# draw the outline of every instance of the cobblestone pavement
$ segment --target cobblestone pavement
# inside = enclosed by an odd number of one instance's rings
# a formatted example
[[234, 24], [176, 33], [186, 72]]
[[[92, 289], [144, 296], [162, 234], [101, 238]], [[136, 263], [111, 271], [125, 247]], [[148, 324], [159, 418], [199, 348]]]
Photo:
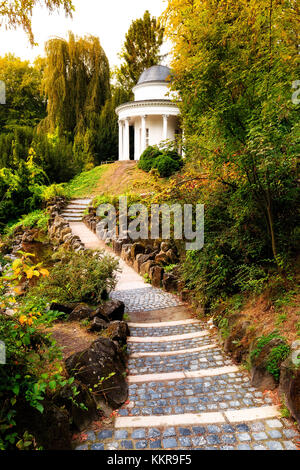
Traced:
[[[268, 394], [264, 394], [252, 387], [247, 372], [234, 365], [230, 358], [218, 346], [216, 337], [202, 322], [180, 321], [167, 324], [131, 324], [128, 345], [129, 358], [128, 363], [129, 400], [117, 413], [113, 428], [105, 427], [100, 432], [86, 431], [86, 441], [78, 446], [77, 450], [156, 450], [160, 449], [173, 450], [296, 450], [300, 439], [299, 433], [294, 427], [292, 421], [281, 418], [280, 413]], [[157, 310], [162, 310], [182, 305], [176, 297], [161, 290], [149, 287], [126, 290], [128, 271], [129, 267], [121, 278], [123, 289], [111, 293], [111, 298], [124, 301], [127, 313]]]
[[77, 450], [162, 450], [166, 449], [175, 450], [269, 450], [298, 450], [292, 439], [298, 435], [291, 426], [290, 422], [284, 419], [270, 419], [268, 420], [235, 424], [222, 424], [169, 427], [162, 428], [148, 427], [150, 428], [103, 430], [98, 433], [88, 432], [88, 442], [78, 447]]
[[182, 305], [178, 299], [174, 296], [170, 294], [166, 293], [159, 289], [146, 287], [145, 288], [128, 290], [122, 291], [116, 291], [111, 293], [111, 298], [114, 299], [123, 301], [125, 304], [125, 311], [129, 313], [136, 311], [147, 311], [163, 309], [169, 307], [174, 307]]

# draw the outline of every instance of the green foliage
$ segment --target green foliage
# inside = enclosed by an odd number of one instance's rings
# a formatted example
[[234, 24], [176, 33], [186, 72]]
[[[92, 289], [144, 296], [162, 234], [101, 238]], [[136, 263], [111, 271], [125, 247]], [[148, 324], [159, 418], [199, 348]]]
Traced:
[[47, 99], [47, 117], [39, 124], [39, 130], [53, 133], [58, 129], [59, 136], [65, 136], [74, 143], [74, 153], [79, 167], [84, 168], [85, 164], [97, 162], [98, 116], [107, 99], [111, 97], [109, 77], [109, 65], [108, 60], [98, 38], [90, 35], [78, 39], [71, 31], [67, 40], [59, 38], [51, 39], [46, 43], [46, 63], [43, 78], [43, 90]]
[[138, 166], [138, 167], [144, 171], [148, 172], [154, 167], [154, 163], [157, 157], [161, 156], [161, 152], [158, 147], [156, 147], [148, 146], [142, 154], [139, 161]]
[[47, 186], [42, 188], [42, 197], [44, 201], [48, 201], [53, 199], [56, 197], [64, 197], [66, 194], [65, 185], [63, 184], [53, 184], [49, 186]]
[[66, 379], [63, 374], [61, 350], [57, 347], [55, 341], [44, 331], [61, 315], [56, 312], [47, 311], [45, 300], [27, 296], [22, 302], [17, 302], [15, 298], [9, 297], [14, 289], [17, 293], [19, 283], [26, 277], [31, 280], [32, 276], [48, 275], [48, 271], [40, 265], [35, 265], [30, 261], [31, 255], [26, 253], [20, 253], [22, 256], [6, 267], [1, 280], [1, 308], [14, 308], [14, 315], [0, 315], [0, 337], [6, 347], [6, 364], [0, 367], [0, 449], [27, 448], [32, 440], [26, 431], [21, 437], [19, 433], [19, 424], [22, 420], [21, 411], [24, 407], [31, 407], [43, 413], [44, 409], [43, 400], [50, 394], [62, 387], [73, 382], [74, 378]]
[[6, 105], [0, 105], [0, 126], [1, 132], [7, 133], [17, 127], [21, 127], [32, 128], [40, 122], [45, 116], [45, 103], [40, 91], [41, 87], [42, 71], [39, 62], [32, 66], [27, 61], [23, 61], [13, 55], [9, 54], [4, 57], [0, 57], [0, 80], [5, 83], [6, 91]]
[[256, 231], [256, 241], [262, 240], [268, 252], [265, 257], [282, 269], [286, 266], [287, 257], [292, 257], [297, 245], [299, 220], [293, 211], [298, 199], [296, 158], [299, 153], [299, 106], [292, 102], [292, 83], [299, 76], [298, 31], [298, 9], [293, 2], [267, 1], [227, 0], [223, 2], [212, 0], [191, 3], [184, 0], [169, 0], [165, 17], [167, 33], [174, 43], [173, 66], [175, 74], [173, 86], [180, 95], [180, 106], [185, 129], [187, 158], [213, 179], [222, 183], [224, 188], [229, 187], [234, 191], [225, 194], [231, 215], [227, 225], [241, 222], [245, 218], [244, 231], [249, 230], [250, 214], [254, 214], [250, 230]]
[[42, 295], [50, 301], [69, 302], [87, 302], [91, 304], [101, 303], [104, 295], [114, 287], [116, 281], [115, 272], [118, 266], [118, 261], [107, 255], [91, 252], [78, 253], [72, 252], [65, 252], [58, 255], [61, 259], [56, 263], [51, 272], [49, 277], [41, 281], [34, 291], [35, 295]]
[[170, 156], [166, 154], [162, 154], [160, 157], [156, 158], [155, 162], [153, 167], [157, 169], [160, 177], [169, 177], [179, 170], [181, 168], [180, 161], [176, 160], [175, 160]]
[[96, 154], [95, 156], [96, 164], [105, 161], [111, 161], [118, 160], [119, 142], [119, 134], [118, 117], [115, 111], [118, 106], [130, 99], [130, 95], [122, 87], [114, 87], [112, 90], [112, 97], [107, 100], [101, 111], [99, 118], [99, 128], [97, 137]]
[[139, 161], [138, 167], [143, 170], [147, 172], [153, 169], [157, 169], [160, 177], [168, 177], [180, 170], [183, 164], [182, 158], [178, 154], [175, 150], [161, 150], [157, 147], [149, 146], [142, 154]]
[[179, 265], [175, 264], [171, 264], [167, 266], [164, 266], [164, 271], [167, 273], [171, 272]]
[[160, 55], [160, 48], [163, 42], [163, 37], [164, 29], [156, 18], [151, 16], [147, 9], [142, 18], [133, 21], [126, 35], [125, 41], [120, 56], [123, 61], [120, 67], [116, 72], [117, 80], [120, 86], [130, 93], [132, 89], [137, 83], [140, 76], [144, 70], [154, 65], [159, 64], [162, 57]]
[[26, 162], [21, 160], [19, 163], [18, 168], [14, 171], [7, 168], [1, 168], [0, 173], [0, 229], [10, 220], [16, 220], [22, 215], [32, 211], [38, 208], [41, 202], [41, 187], [44, 183], [46, 179], [46, 176], [42, 169], [37, 166], [30, 156]]
[[12, 225], [8, 225], [5, 230], [5, 235], [11, 236], [17, 227], [30, 228], [36, 227], [45, 232], [47, 231], [49, 216], [45, 211], [41, 210], [37, 210], [33, 212], [26, 215], [22, 217], [19, 221]]
[[267, 371], [278, 381], [280, 374], [280, 366], [283, 361], [287, 358], [290, 353], [290, 347], [282, 337], [276, 331], [266, 336], [261, 336], [256, 342], [255, 347], [252, 351], [250, 355], [250, 359], [252, 360], [258, 357], [265, 346], [270, 343], [271, 340], [277, 338], [283, 340], [284, 342], [272, 348], [268, 356], [266, 366]]

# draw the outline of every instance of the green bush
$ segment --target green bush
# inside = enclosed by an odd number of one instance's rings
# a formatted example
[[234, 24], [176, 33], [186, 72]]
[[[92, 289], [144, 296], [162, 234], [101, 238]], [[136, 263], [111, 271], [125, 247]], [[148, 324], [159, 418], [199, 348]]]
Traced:
[[139, 161], [138, 167], [143, 170], [147, 172], [153, 169], [157, 169], [160, 177], [168, 177], [170, 176], [180, 169], [183, 165], [182, 157], [174, 150], [161, 150], [157, 147], [149, 146], [143, 153]]
[[92, 304], [101, 303], [105, 293], [114, 288], [116, 280], [116, 272], [118, 265], [118, 261], [111, 257], [102, 253], [100, 258], [96, 253], [87, 251], [83, 253], [65, 252], [59, 255], [61, 259], [55, 265], [51, 272], [49, 277], [41, 281], [34, 291], [35, 295], [41, 294], [51, 301], [66, 302], [86, 302]]
[[138, 167], [144, 171], [148, 172], [154, 167], [155, 159], [161, 155], [161, 151], [156, 147], [149, 146], [142, 154], [139, 161]]
[[179, 171], [180, 167], [181, 167], [179, 161], [175, 160], [166, 154], [162, 154], [162, 155], [158, 157], [155, 161], [154, 166], [158, 171], [160, 177], [168, 177], [175, 173], [175, 172]]
[[13, 234], [14, 230], [18, 227], [21, 226], [24, 228], [31, 228], [35, 227], [40, 229], [46, 232], [49, 218], [49, 216], [45, 211], [41, 210], [37, 210], [33, 212], [28, 214], [29, 215], [24, 216], [16, 223], [15, 224], [6, 226], [5, 231], [5, 235], [9, 236]]
[[278, 382], [280, 374], [280, 366], [283, 361], [287, 358], [290, 353], [290, 348], [285, 339], [280, 336], [275, 330], [274, 332], [266, 336], [261, 336], [256, 342], [255, 349], [251, 353], [250, 358], [252, 360], [258, 357], [263, 349], [265, 345], [269, 344], [272, 339], [280, 339], [284, 342], [278, 345], [272, 348], [267, 359], [266, 369]]

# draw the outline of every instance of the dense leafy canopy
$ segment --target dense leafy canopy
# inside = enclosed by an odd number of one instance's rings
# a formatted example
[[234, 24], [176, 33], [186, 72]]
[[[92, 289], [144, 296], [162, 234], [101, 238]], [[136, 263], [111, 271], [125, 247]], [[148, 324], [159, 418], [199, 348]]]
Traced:
[[5, 83], [6, 95], [6, 106], [0, 105], [0, 126], [1, 132], [8, 132], [16, 126], [25, 126], [32, 127], [36, 126], [45, 115], [45, 102], [41, 94], [42, 60], [36, 61], [35, 65], [31, 66], [28, 61], [24, 61], [10, 54], [0, 58], [0, 80]]
[[135, 86], [140, 76], [144, 70], [159, 63], [161, 59], [160, 50], [163, 40], [163, 36], [164, 30], [160, 23], [155, 17], [151, 17], [149, 11], [145, 11], [144, 17], [133, 21], [126, 36], [122, 51], [119, 58], [123, 61], [120, 67], [117, 71], [117, 79], [120, 85], [129, 92], [131, 92], [132, 87]]
[[176, 75], [174, 86], [179, 92], [182, 100], [179, 104], [181, 108], [187, 137], [187, 153], [198, 168], [206, 170], [224, 183], [224, 191], [230, 187], [232, 194], [228, 200], [236, 224], [247, 227], [250, 216], [257, 211], [257, 221], [264, 230], [264, 240], [268, 240], [270, 252], [263, 255], [273, 255], [278, 264], [282, 264], [280, 257], [287, 249], [287, 239], [291, 239], [295, 224], [292, 205], [296, 197], [296, 158], [299, 153], [299, 107], [292, 103], [292, 84], [300, 75], [299, 36], [299, 3], [293, 0], [286, 1], [276, 0], [221, 0], [170, 0], [164, 16], [167, 34], [175, 44], [172, 64]]

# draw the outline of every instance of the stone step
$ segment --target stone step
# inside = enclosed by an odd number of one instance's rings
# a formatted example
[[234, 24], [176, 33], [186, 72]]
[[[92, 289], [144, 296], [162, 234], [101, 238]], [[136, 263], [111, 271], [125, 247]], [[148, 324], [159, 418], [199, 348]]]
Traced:
[[138, 416], [118, 417], [115, 422], [115, 428], [130, 428], [149, 427], [153, 427], [187, 425], [215, 424], [218, 423], [233, 423], [246, 422], [280, 417], [280, 413], [279, 406], [271, 406], [258, 407], [235, 410], [230, 410], [222, 412], [188, 413], [173, 415], [171, 414], [159, 416]]
[[197, 348], [210, 345], [215, 339], [207, 335], [191, 338], [193, 339], [182, 339], [179, 334], [176, 339], [177, 340], [159, 342], [155, 341], [147, 342], [128, 342], [127, 349], [129, 354], [134, 353], [153, 353], [172, 352], [176, 351], [180, 353], [182, 350]]
[[158, 357], [175, 356], [180, 355], [196, 353], [203, 352], [201, 351], [212, 349], [216, 349], [217, 347], [216, 343], [212, 343], [207, 345], [199, 347], [187, 349], [186, 350], [170, 351], [148, 352], [136, 353], [132, 352], [130, 355], [130, 359], [128, 360], [139, 358], [153, 357], [151, 358]]
[[77, 210], [73, 209], [65, 208], [63, 212], [65, 214], [73, 214], [77, 215], [75, 214], [83, 215], [85, 211], [83, 210]]
[[160, 289], [154, 288], [150, 286], [145, 288], [120, 291], [115, 291], [110, 294], [111, 299], [120, 300], [125, 303], [125, 308], [127, 313], [134, 312], [143, 311], [160, 310], [165, 308], [176, 307], [182, 305], [179, 299], [175, 296], [171, 294], [165, 292]]
[[232, 361], [218, 348], [213, 349], [207, 349], [194, 351], [192, 350], [187, 353], [181, 352], [181, 354], [176, 354], [164, 356], [158, 355], [154, 356], [138, 357], [138, 358], [130, 356], [128, 361], [128, 365], [131, 375], [138, 374], [142, 375], [145, 373], [149, 374], [158, 373], [180, 371], [194, 371], [216, 367], [223, 367], [228, 365], [232, 365]]
[[178, 380], [173, 380], [158, 382], [129, 383], [129, 403], [118, 412], [122, 416], [148, 416], [191, 413], [214, 411], [223, 411], [231, 409], [239, 409], [248, 407], [265, 406], [269, 406], [273, 404], [271, 398], [258, 391], [252, 387], [249, 378], [238, 372], [229, 374], [208, 376]]
[[141, 328], [145, 329], [146, 332], [148, 328], [153, 328], [170, 327], [182, 325], [187, 325], [196, 324], [200, 325], [203, 323], [199, 320], [195, 319], [188, 319], [184, 320], [172, 321], [166, 322], [146, 323], [136, 323], [128, 322], [128, 326], [132, 328]]
[[90, 206], [86, 205], [78, 204], [79, 205], [71, 203], [66, 206], [67, 208], [71, 208], [75, 210], [85, 210]]
[[67, 216], [63, 216], [66, 221], [71, 222], [80, 222], [82, 221], [82, 217], [81, 216], [75, 217], [73, 217], [66, 215]]
[[[92, 431], [87, 433], [87, 441], [76, 449], [81, 450], [178, 450], [255, 450], [297, 450], [297, 446], [292, 442], [291, 437], [295, 438], [295, 433], [290, 424], [286, 419], [275, 417], [268, 418], [260, 421], [256, 420], [249, 422], [228, 423], [224, 421], [225, 417], [215, 413], [209, 417], [202, 414], [198, 423], [193, 421], [189, 424], [175, 425], [171, 417], [158, 427], [156, 422], [149, 426], [149, 422], [135, 422], [138, 426], [124, 426], [114, 429], [103, 429], [97, 433]], [[207, 421], [208, 417], [211, 422], [207, 423], [201, 421]], [[122, 421], [122, 425], [131, 423]], [[183, 417], [180, 421], [186, 421]], [[118, 418], [116, 424], [120, 424]]]
[[70, 204], [76, 204], [83, 205], [87, 206], [91, 204], [92, 200], [93, 199], [87, 198], [85, 199], [72, 199], [70, 202]]
[[185, 334], [200, 332], [203, 332], [204, 329], [200, 323], [194, 324], [176, 325], [170, 326], [156, 327], [152, 328], [130, 327], [130, 337], [154, 337], [174, 336], [176, 335], [181, 336]]

